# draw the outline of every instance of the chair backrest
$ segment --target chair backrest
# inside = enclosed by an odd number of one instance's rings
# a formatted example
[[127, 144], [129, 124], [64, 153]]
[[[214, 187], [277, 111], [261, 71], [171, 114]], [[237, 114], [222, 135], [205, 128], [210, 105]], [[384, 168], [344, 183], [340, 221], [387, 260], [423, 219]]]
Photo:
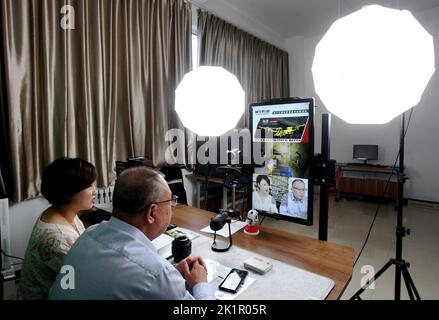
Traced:
[[127, 168], [127, 163], [123, 161], [115, 161], [115, 169], [117, 177]]
[[20, 257], [24, 257], [24, 256], [32, 231], [34, 225], [41, 213], [50, 207], [50, 203], [43, 197], [34, 198], [14, 204], [11, 204], [9, 208], [10, 228], [10, 244], [11, 250], [9, 254]]
[[186, 191], [184, 187], [183, 178], [181, 167], [176, 165], [169, 166], [163, 167], [158, 170], [166, 176], [164, 177], [168, 184], [173, 194], [178, 196], [178, 202], [182, 204], [187, 204], [187, 196]]

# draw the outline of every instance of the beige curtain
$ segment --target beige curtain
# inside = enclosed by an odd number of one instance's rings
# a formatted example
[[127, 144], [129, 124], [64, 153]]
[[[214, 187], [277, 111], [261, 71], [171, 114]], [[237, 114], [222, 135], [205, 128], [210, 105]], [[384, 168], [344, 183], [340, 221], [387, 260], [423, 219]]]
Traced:
[[[10, 190], [11, 187], [10, 182], [10, 175], [11, 171], [10, 166], [10, 162], [8, 161], [9, 149], [10, 151], [8, 135], [9, 135], [7, 128], [8, 126], [7, 118], [8, 120], [8, 115], [6, 105], [7, 105], [6, 98], [5, 75], [4, 71], [5, 69], [4, 65], [4, 61], [1, 57], [1, 50], [0, 53], [0, 199], [8, 196], [7, 190]], [[3, 42], [3, 34], [4, 33], [0, 32], [0, 49]], [[0, 14], [0, 27], [2, 24], [2, 17]]]
[[168, 128], [178, 126], [177, 116], [173, 108], [175, 87], [186, 72], [191, 69], [191, 14], [190, 5], [182, 0], [2, 0], [0, 7], [1, 23], [0, 30], [3, 34], [3, 51], [0, 56], [4, 63], [5, 88], [7, 117], [10, 151], [7, 156], [11, 165], [13, 186], [12, 194], [15, 201], [38, 195], [42, 171], [45, 166], [59, 156], [79, 156], [95, 164], [98, 170], [98, 185], [107, 185], [115, 179], [114, 160], [124, 160], [128, 157], [143, 156], [153, 160], [156, 165], [164, 163], [164, 155], [166, 147], [165, 134]]
[[[205, 11], [198, 10], [198, 28], [199, 50], [200, 65], [210, 65], [221, 66], [237, 76], [246, 94], [246, 106], [250, 103], [275, 98], [284, 98], [289, 96], [289, 80], [288, 53], [241, 30], [236, 27]], [[236, 127], [248, 127], [249, 115], [248, 107], [243, 117]]]

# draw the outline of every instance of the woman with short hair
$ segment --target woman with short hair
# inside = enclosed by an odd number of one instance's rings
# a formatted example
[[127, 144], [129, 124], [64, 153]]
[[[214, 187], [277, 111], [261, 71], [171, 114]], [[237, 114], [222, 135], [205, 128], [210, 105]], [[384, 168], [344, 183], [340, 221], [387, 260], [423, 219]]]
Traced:
[[252, 197], [252, 201], [253, 205], [252, 208], [272, 213], [278, 213], [278, 208], [277, 210], [276, 204], [273, 198], [270, 194], [271, 190], [271, 183], [269, 177], [266, 175], [258, 175], [256, 181], [256, 189], [253, 193]]
[[52, 205], [40, 215], [33, 228], [26, 252], [21, 274], [21, 278], [17, 292], [17, 299], [47, 299], [49, 290], [58, 273], [63, 261], [64, 257], [77, 239], [84, 231], [84, 225], [78, 217], [78, 212], [92, 208], [95, 200], [96, 192], [95, 182], [97, 174], [94, 166], [88, 162], [79, 158], [72, 159], [63, 157], [52, 162], [43, 172], [41, 187], [42, 194]]

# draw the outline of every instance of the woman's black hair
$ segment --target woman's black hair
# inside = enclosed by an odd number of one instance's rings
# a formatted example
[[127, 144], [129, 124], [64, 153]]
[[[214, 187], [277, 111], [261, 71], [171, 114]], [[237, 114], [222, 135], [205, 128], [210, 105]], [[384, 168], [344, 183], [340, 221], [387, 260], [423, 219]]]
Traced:
[[261, 184], [259, 183], [263, 180], [265, 180], [269, 186], [271, 183], [267, 175], [258, 175], [256, 179], [256, 183], [259, 184]]
[[65, 205], [70, 203], [74, 195], [91, 186], [96, 181], [97, 173], [95, 167], [90, 163], [79, 158], [69, 158], [63, 157], [58, 159], [57, 159], [47, 166], [43, 173], [41, 187], [41, 191], [43, 195], [52, 205], [57, 206]]

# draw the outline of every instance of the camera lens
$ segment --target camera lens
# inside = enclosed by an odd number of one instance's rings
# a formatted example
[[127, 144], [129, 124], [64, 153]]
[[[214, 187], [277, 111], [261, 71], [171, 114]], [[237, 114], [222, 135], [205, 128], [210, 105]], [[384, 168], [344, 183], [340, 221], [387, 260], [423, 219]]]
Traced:
[[172, 254], [175, 262], [180, 262], [191, 254], [191, 240], [186, 236], [180, 236], [178, 237], [172, 241]]

